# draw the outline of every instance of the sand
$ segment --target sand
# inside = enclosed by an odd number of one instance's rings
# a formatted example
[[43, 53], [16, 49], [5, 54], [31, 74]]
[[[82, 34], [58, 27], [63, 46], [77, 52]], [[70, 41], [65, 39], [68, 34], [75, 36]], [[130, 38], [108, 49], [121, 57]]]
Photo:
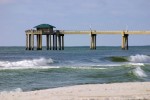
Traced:
[[1, 92], [0, 95], [0, 100], [150, 100], [150, 82], [136, 82], [134, 83], [122, 83], [104, 84], [97, 84], [81, 85], [65, 87], [63, 87], [52, 89], [43, 90], [27, 92], [9, 92], [11, 93]]

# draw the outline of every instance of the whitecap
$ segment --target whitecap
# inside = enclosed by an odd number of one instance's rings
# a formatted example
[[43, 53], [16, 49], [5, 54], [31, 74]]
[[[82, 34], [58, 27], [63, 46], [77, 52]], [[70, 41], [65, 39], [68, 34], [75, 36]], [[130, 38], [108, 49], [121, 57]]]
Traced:
[[145, 70], [140, 69], [142, 68], [138, 66], [138, 68], [137, 66], [134, 70], [133, 68], [133, 74], [138, 77], [147, 77], [147, 74], [143, 71]]
[[2, 69], [11, 69], [18, 68], [16, 69], [21, 68], [31, 68], [43, 66], [47, 66], [49, 64], [54, 63], [53, 59], [49, 58], [49, 59], [44, 58], [40, 58], [38, 59], [26, 59], [19, 61], [0, 61], [1, 70]]
[[138, 55], [132, 56], [129, 57], [129, 61], [135, 63], [150, 63], [150, 56], [145, 55], [141, 55], [137, 54]]

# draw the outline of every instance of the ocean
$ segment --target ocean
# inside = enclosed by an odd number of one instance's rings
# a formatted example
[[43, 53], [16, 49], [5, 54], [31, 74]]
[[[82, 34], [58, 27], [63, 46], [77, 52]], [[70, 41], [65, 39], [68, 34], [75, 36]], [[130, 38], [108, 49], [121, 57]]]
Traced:
[[89, 47], [65, 47], [65, 50], [59, 51], [47, 50], [44, 47], [43, 50], [39, 50], [29, 51], [25, 50], [25, 47], [0, 47], [0, 92], [31, 91], [60, 87], [77, 85], [88, 84], [104, 84], [111, 83], [134, 82], [145, 82], [150, 81], [150, 46], [133, 46], [129, 47], [129, 50], [123, 50], [119, 47], [111, 47], [104, 46], [96, 48], [98, 49], [94, 50], [90, 50]]

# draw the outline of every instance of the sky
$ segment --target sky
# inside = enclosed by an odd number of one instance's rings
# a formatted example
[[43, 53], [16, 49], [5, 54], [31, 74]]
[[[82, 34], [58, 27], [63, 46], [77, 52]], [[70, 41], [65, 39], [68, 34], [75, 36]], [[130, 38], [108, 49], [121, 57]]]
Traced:
[[[109, 31], [114, 30], [150, 30], [150, 0], [0, 0], [0, 46], [25, 46], [25, 30], [29, 29], [33, 29], [34, 26], [46, 23], [55, 26], [57, 30], [90, 30], [90, 25], [93, 30], [101, 30], [105, 31], [105, 30]], [[90, 46], [90, 35], [65, 35], [65, 46]], [[122, 36], [120, 35], [97, 35], [97, 46], [121, 46], [121, 42]], [[150, 45], [150, 35], [129, 35], [129, 45]], [[45, 41], [43, 38], [43, 45], [45, 45]]]

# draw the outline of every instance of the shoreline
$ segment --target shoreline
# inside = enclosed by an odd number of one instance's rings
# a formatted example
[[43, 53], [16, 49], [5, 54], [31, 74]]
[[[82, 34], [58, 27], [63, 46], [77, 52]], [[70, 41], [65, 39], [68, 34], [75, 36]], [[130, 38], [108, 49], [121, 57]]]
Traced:
[[92, 84], [80, 85], [64, 87], [49, 89], [33, 91], [25, 92], [20, 92], [0, 93], [0, 100], [113, 100], [134, 100], [140, 99], [149, 100], [150, 98], [150, 82], [130, 82], [126, 83], [120, 83], [102, 84]]

